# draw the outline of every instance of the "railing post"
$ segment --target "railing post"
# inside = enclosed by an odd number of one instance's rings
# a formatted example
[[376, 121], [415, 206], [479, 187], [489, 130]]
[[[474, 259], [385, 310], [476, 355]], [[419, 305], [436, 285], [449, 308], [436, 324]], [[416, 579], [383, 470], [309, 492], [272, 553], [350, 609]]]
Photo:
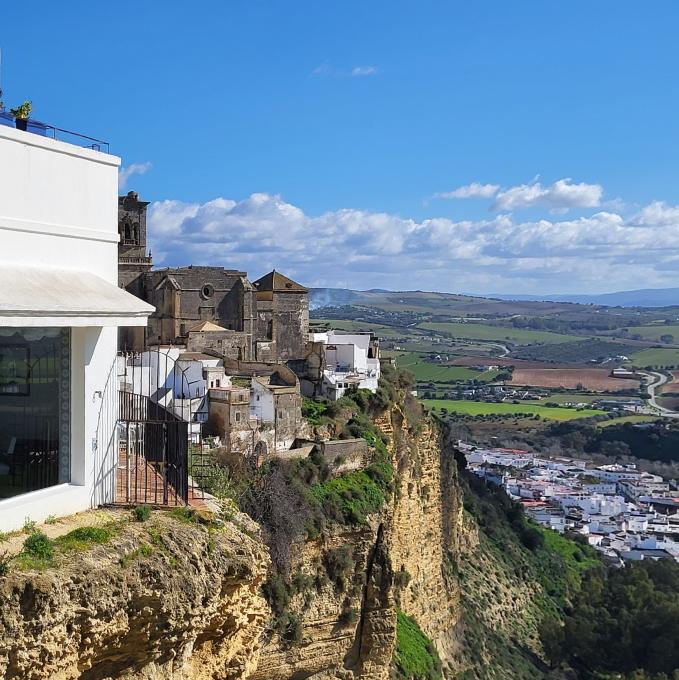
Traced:
[[131, 472], [130, 468], [131, 460], [131, 455], [130, 445], [131, 441], [130, 434], [130, 424], [129, 419], [126, 424], [126, 500], [128, 504], [130, 502], [131, 488]]
[[162, 427], [162, 461], [161, 465], [162, 469], [163, 491], [163, 504], [168, 505], [168, 492], [167, 469], [167, 423], [163, 422]]

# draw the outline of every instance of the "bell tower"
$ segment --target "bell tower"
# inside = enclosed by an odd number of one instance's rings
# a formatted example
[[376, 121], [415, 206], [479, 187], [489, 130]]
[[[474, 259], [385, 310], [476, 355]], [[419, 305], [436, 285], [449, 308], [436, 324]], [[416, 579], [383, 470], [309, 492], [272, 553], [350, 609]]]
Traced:
[[147, 231], [146, 222], [148, 202], [139, 200], [137, 192], [130, 191], [126, 196], [119, 196], [118, 203], [118, 220], [119, 242], [118, 253], [119, 269], [119, 285], [141, 298], [142, 274], [150, 270], [152, 266], [151, 252], [147, 252]]

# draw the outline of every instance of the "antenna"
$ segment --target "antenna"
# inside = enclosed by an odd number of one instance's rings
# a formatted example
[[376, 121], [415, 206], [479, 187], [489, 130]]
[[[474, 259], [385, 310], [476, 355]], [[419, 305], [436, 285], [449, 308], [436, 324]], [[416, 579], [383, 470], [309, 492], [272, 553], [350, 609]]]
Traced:
[[0, 102], [2, 99], [3, 92], [2, 85], [2, 48], [0, 48]]

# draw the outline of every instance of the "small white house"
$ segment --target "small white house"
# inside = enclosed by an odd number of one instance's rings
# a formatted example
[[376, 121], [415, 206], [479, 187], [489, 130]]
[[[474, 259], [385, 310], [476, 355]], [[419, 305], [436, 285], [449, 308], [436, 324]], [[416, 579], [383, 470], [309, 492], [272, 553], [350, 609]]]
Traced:
[[117, 396], [115, 373], [118, 326], [143, 326], [154, 308], [117, 287], [117, 188], [119, 157], [2, 125], [0, 129], [0, 532], [20, 528], [27, 518], [40, 521], [51, 515], [66, 515], [113, 500], [115, 492]]
[[349, 389], [367, 389], [373, 392], [377, 391], [380, 374], [379, 349], [377, 342], [370, 333], [348, 334], [331, 330], [326, 332], [310, 334], [312, 341], [322, 343], [324, 347], [324, 363], [322, 393], [329, 398], [335, 400], [340, 399]]

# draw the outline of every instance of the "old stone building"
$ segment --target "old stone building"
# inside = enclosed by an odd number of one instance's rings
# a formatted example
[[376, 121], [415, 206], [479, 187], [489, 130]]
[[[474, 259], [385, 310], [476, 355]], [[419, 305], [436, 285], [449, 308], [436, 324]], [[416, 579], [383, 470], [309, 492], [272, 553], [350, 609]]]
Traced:
[[132, 192], [119, 198], [119, 285], [154, 306], [157, 311], [150, 317], [146, 334], [132, 330], [121, 336], [121, 347], [138, 350], [146, 345], [163, 344], [186, 345], [192, 351], [214, 350], [228, 358], [244, 361], [283, 362], [303, 358], [308, 337], [309, 316], [307, 288], [274, 271], [252, 283], [244, 271], [205, 266], [153, 269], [151, 255], [147, 250], [146, 214], [148, 202], [141, 201], [136, 193]]
[[146, 218], [148, 202], [140, 201], [137, 193], [130, 191], [127, 195], [118, 197], [119, 243], [119, 285], [139, 297], [142, 274], [151, 270], [152, 264], [151, 253], [146, 250]]
[[[308, 290], [302, 286], [274, 270], [253, 283], [256, 292], [257, 318], [256, 335], [257, 339], [256, 356], [259, 361], [268, 361], [267, 356], [274, 357], [281, 361], [287, 361], [304, 357], [308, 337], [309, 317]], [[305, 333], [300, 333], [300, 329], [306, 329]]]

